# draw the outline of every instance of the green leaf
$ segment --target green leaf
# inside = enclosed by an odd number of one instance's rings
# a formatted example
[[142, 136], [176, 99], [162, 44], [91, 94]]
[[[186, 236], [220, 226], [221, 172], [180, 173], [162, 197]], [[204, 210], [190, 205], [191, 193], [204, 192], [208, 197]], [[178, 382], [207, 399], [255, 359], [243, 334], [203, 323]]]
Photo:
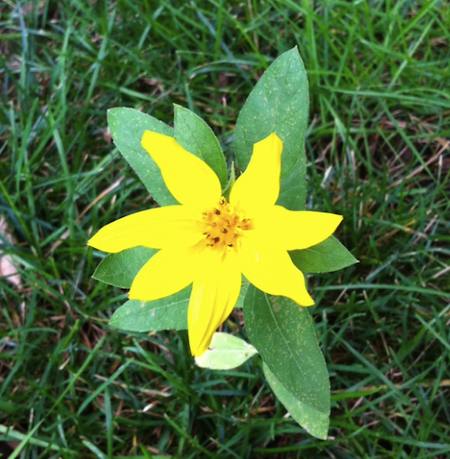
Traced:
[[203, 160], [215, 171], [219, 178], [223, 189], [227, 182], [227, 171], [226, 162], [219, 142], [212, 130], [206, 122], [192, 111], [184, 107], [175, 104], [174, 109], [175, 113], [174, 118], [174, 134], [177, 141], [187, 150], [198, 156]]
[[195, 358], [196, 364], [201, 367], [217, 370], [227, 370], [235, 368], [243, 364], [243, 363], [258, 352], [256, 350], [252, 345], [237, 337], [226, 333], [216, 332], [213, 336], [209, 349], [199, 357]]
[[109, 109], [107, 113], [108, 126], [112, 136], [114, 143], [124, 158], [134, 170], [154, 199], [161, 205], [167, 205], [177, 203], [168, 190], [162, 178], [159, 168], [146, 151], [141, 146], [141, 138], [145, 130], [149, 130], [168, 135], [173, 135], [173, 131], [171, 127], [151, 116], [131, 108], [120, 107]]
[[121, 252], [109, 255], [103, 259], [97, 267], [92, 277], [95, 279], [110, 285], [116, 286], [122, 288], [130, 288], [133, 280], [137, 273], [156, 251], [156, 250], [144, 247], [135, 247], [137, 248], [128, 249]]
[[187, 307], [191, 288], [187, 288], [176, 294], [162, 299], [148, 302], [130, 300], [116, 310], [111, 318], [109, 323], [112, 327], [127, 331], [142, 332], [155, 331], [173, 329], [178, 330], [187, 329]]
[[242, 280], [240, 292], [238, 298], [234, 307], [239, 309], [243, 308], [244, 303], [247, 290], [250, 284], [243, 276]]
[[266, 380], [276, 396], [284, 406], [295, 421], [311, 434], [315, 437], [326, 440], [329, 426], [329, 415], [320, 411], [296, 398], [276, 377], [265, 363], [263, 361], [263, 369]]
[[308, 249], [291, 251], [290, 255], [293, 262], [302, 272], [311, 273], [321, 273], [337, 271], [359, 262], [336, 237], [332, 236], [321, 243]]
[[294, 210], [302, 210], [305, 204], [306, 188], [305, 178], [306, 164], [304, 148], [305, 133], [307, 126], [309, 101], [307, 77], [303, 63], [296, 47], [279, 56], [267, 69], [254, 87], [239, 114], [236, 126], [234, 145], [237, 162], [240, 169], [244, 170], [250, 160], [253, 144], [275, 131], [284, 142], [282, 158], [281, 191], [278, 203]]
[[244, 317], [248, 336], [251, 342], [255, 347], [270, 370], [280, 382], [292, 395], [296, 399], [311, 410], [317, 411], [328, 417], [330, 409], [330, 389], [327, 368], [316, 338], [313, 322], [308, 311], [300, 307], [287, 298], [270, 296], [250, 286], [244, 304]]

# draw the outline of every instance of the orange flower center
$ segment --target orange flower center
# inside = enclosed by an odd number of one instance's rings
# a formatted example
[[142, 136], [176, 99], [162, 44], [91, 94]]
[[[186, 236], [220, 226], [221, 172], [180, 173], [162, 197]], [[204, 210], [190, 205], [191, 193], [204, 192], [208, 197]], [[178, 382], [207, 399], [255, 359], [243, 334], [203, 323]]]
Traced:
[[205, 238], [207, 246], [218, 248], [235, 247], [238, 240], [244, 231], [252, 229], [252, 223], [250, 219], [244, 218], [236, 212], [226, 199], [222, 197], [216, 207], [203, 213], [203, 225], [204, 229], [203, 234]]

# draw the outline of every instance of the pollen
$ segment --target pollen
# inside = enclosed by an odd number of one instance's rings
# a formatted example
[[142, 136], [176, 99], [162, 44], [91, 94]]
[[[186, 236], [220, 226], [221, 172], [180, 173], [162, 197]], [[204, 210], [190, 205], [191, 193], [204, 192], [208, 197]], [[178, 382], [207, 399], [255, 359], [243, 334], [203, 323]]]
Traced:
[[203, 229], [203, 233], [207, 246], [221, 249], [226, 248], [232, 248], [236, 246], [240, 237], [244, 232], [253, 228], [251, 220], [247, 218], [243, 218], [228, 202], [225, 198], [221, 198], [217, 206], [203, 213], [203, 219], [202, 223]]

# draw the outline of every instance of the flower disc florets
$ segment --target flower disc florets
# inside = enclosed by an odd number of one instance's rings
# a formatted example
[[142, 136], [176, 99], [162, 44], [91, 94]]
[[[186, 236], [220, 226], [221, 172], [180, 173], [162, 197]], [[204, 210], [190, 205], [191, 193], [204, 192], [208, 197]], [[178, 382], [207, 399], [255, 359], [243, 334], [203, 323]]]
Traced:
[[221, 249], [226, 248], [235, 248], [239, 238], [243, 232], [252, 228], [252, 223], [250, 219], [242, 217], [230, 204], [223, 196], [216, 207], [202, 213], [203, 234], [205, 237], [207, 246]]

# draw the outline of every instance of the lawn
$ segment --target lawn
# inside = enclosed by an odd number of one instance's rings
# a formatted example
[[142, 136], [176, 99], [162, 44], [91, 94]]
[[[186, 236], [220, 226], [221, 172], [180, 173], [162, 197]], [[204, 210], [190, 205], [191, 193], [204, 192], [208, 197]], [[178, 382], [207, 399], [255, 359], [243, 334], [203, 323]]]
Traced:
[[[15, 458], [305, 458], [444, 458], [450, 456], [449, 279], [450, 10], [446, 1], [275, 1], [105, 1], [4, 1], [0, 7], [0, 247], [2, 257], [0, 284], [0, 456]], [[171, 124], [174, 102], [201, 114], [220, 138], [230, 163], [234, 157], [230, 147], [237, 114], [258, 77], [276, 56], [297, 44], [308, 71], [311, 105], [307, 143], [308, 207], [345, 215], [337, 235], [361, 262], [341, 272], [312, 276], [308, 285], [318, 304], [312, 312], [321, 346], [327, 360], [332, 389], [331, 427], [327, 441], [312, 438], [288, 416], [265, 382], [258, 356], [233, 371], [218, 372], [196, 368], [189, 351], [186, 331], [127, 335], [107, 326], [110, 315], [126, 298], [126, 292], [97, 282], [90, 277], [103, 255], [86, 247], [86, 240], [101, 226], [129, 212], [153, 206], [153, 200], [114, 147], [106, 123], [106, 109], [116, 106], [135, 107]], [[246, 338], [240, 311], [235, 312], [225, 329]], [[19, 275], [5, 276], [5, 264], [14, 263]]]

